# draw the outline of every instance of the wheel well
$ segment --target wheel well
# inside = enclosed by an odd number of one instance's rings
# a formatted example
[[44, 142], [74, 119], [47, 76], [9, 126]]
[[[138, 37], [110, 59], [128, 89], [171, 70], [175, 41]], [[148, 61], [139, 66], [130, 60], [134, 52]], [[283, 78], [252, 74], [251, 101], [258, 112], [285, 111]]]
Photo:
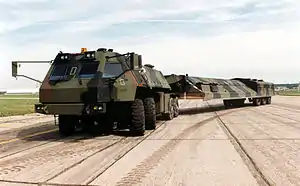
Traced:
[[[156, 101], [158, 98], [159, 100], [159, 96], [158, 92], [162, 92], [167, 93], [167, 90], [165, 89], [153, 88], [153, 89], [142, 87], [138, 87], [136, 91], [136, 98], [140, 98], [141, 99], [148, 97], [154, 97]], [[173, 94], [170, 96], [174, 98], [177, 96], [174, 94]]]

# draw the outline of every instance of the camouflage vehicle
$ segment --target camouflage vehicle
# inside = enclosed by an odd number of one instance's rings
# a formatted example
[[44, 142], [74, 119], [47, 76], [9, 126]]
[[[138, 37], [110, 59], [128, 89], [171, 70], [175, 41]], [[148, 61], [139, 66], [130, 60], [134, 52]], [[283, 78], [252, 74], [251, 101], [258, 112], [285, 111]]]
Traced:
[[[160, 117], [170, 119], [179, 115], [178, 102], [175, 95], [171, 93], [171, 88], [161, 72], [157, 70], [151, 65], [142, 65], [142, 56], [134, 53], [120, 54], [110, 49], [100, 48], [96, 51], [87, 51], [84, 47], [80, 53], [58, 53], [52, 62], [47, 74], [42, 82], [39, 92], [39, 104], [35, 104], [35, 112], [45, 114], [58, 115], [58, 119], [59, 131], [64, 135], [71, 135], [77, 126], [83, 126], [87, 127], [92, 131], [110, 132], [115, 127], [124, 129], [128, 128], [137, 135], [143, 135], [146, 129], [156, 129], [156, 119]], [[17, 76], [17, 62], [13, 62], [13, 76]]]
[[225, 107], [242, 106], [247, 98], [251, 102], [256, 106], [260, 105], [271, 104], [271, 98], [275, 93], [274, 88], [275, 90], [274, 84], [269, 82], [265, 82], [262, 80], [251, 79], [241, 78], [225, 79], [196, 77], [185, 75], [178, 75], [173, 74], [165, 76], [175, 94], [180, 98], [184, 98], [193, 99], [193, 98], [206, 100], [217, 99], [223, 99]]
[[205, 100], [218, 99], [223, 99], [225, 107], [242, 106], [247, 98], [255, 105], [271, 104], [271, 96], [274, 95], [274, 84], [258, 80], [238, 78], [231, 79], [204, 78], [185, 75], [163, 75], [161, 71], [154, 69], [154, 66], [148, 64], [142, 65], [142, 56], [134, 53], [119, 54], [111, 49], [100, 48], [95, 51], [88, 51], [83, 47], [80, 53], [58, 53], [53, 61], [27, 61], [26, 63], [50, 63], [50, 67], [43, 81], [39, 81], [29, 77], [17, 74], [18, 64], [25, 61], [12, 61], [12, 74], [14, 77], [21, 76], [40, 82], [41, 86], [39, 92], [39, 104], [35, 104], [35, 112], [45, 114], [58, 115], [58, 119], [59, 131], [64, 135], [71, 135], [77, 127], [81, 126], [86, 127], [91, 131], [110, 132], [113, 128], [128, 129], [138, 135], [143, 135], [145, 130], [156, 129], [156, 120], [161, 118], [170, 120], [179, 115], [179, 108], [178, 99], [201, 99]]

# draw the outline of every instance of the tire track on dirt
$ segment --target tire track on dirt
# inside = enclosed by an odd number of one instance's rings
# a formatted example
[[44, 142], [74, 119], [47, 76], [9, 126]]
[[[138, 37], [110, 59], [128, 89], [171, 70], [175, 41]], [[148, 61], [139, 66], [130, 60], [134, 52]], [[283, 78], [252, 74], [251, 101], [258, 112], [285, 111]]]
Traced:
[[[4, 175], [8, 175], [11, 172], [20, 172], [24, 169], [28, 168], [29, 167], [42, 165], [42, 164], [51, 162], [52, 161], [57, 161], [57, 156], [65, 157], [67, 156], [71, 157], [76, 156], [80, 156], [81, 153], [92, 151], [95, 148], [97, 148], [97, 145], [91, 145], [94, 143], [92, 142], [85, 144], [87, 146], [91, 146], [87, 148], [80, 149], [80, 147], [75, 147], [79, 144], [68, 144], [76, 141], [85, 139], [87, 137], [81, 137], [83, 138], [75, 139], [71, 139], [68, 141], [69, 143], [65, 143], [58, 147], [53, 147], [45, 151], [41, 150], [34, 153], [28, 154], [25, 155], [20, 158], [14, 158], [6, 160], [7, 161], [0, 162], [0, 176]], [[55, 148], [56, 150], [52, 150], [52, 148]], [[61, 140], [64, 142], [66, 141]], [[68, 149], [73, 149], [71, 150]]]
[[[8, 136], [8, 138], [4, 140], [0, 141], [0, 160], [9, 156], [24, 152], [31, 149], [46, 145], [53, 142], [58, 141], [66, 138], [58, 137], [59, 134], [57, 133], [58, 129], [57, 130], [55, 126], [53, 126], [49, 124], [51, 123], [47, 122], [46, 123], [42, 123], [37, 126], [33, 127], [26, 127], [19, 129], [13, 129], [8, 132], [2, 133], [0, 133], [1, 136]], [[27, 131], [23, 134], [22, 131]], [[47, 141], [41, 143], [40, 141]], [[17, 136], [15, 137], [9, 137], [11, 136]], [[12, 151], [9, 154], [8, 151]], [[37, 144], [33, 143], [37, 142]], [[19, 134], [22, 133], [21, 135]]]
[[111, 144], [102, 148], [91, 154], [87, 156], [79, 161], [75, 162], [75, 163], [59, 172], [42, 183], [43, 184], [47, 183], [48, 181], [53, 179], [58, 176], [74, 167], [77, 165], [78, 165], [83, 162], [89, 158], [94, 156], [99, 153], [107, 149], [112, 147], [117, 144], [127, 139], [127, 137], [124, 137]]
[[16, 119], [10, 119], [3, 121], [0, 120], [0, 126], [3, 124], [18, 122], [26, 121], [31, 120], [37, 119], [41, 119], [49, 117], [48, 115], [44, 115], [40, 116], [33, 116], [24, 118]]
[[88, 185], [90, 184], [102, 174], [106, 171], [116, 163], [127, 154], [135, 148], [141, 143], [144, 141], [152, 134], [158, 129], [166, 125], [163, 125], [169, 121], [164, 121], [160, 123], [159, 126], [157, 126], [155, 130], [153, 130], [146, 135], [142, 137], [144, 138], [139, 141], [140, 142], [135, 143], [127, 150], [118, 156], [118, 158], [117, 158], [111, 163], [102, 171], [95, 176], [90, 179], [86, 184]]
[[[100, 139], [93, 139], [87, 142], [82, 142], [83, 144], [81, 145], [75, 142], [85, 139], [89, 139], [86, 137], [78, 138], [70, 140], [66, 143], [56, 145], [54, 144], [49, 148], [30, 153], [23, 156], [9, 159], [9, 158], [5, 161], [0, 162], [0, 177], [5, 176], [13, 173], [20, 176], [20, 172], [35, 166], [43, 166], [58, 163], [64, 160], [61, 160], [65, 158], [71, 159], [74, 158], [74, 162], [69, 165], [68, 166], [52, 175], [40, 184], [50, 184], [45, 182], [53, 179], [85, 161], [90, 158], [105, 150], [110, 148], [118, 144], [127, 139], [131, 139], [130, 135], [122, 137], [118, 136], [117, 139], [105, 139], [111, 142], [98, 143]], [[136, 143], [129, 151], [135, 147], [140, 143], [145, 140], [146, 137], [152, 134], [156, 130], [153, 130], [143, 136], [139, 137], [133, 137], [141, 142]], [[162, 126], [166, 122], [162, 122], [157, 124], [157, 129]], [[4, 179], [4, 177], [0, 181], [15, 181], [13, 180]], [[108, 137], [114, 137], [113, 135]], [[66, 142], [63, 139], [62, 142]], [[120, 156], [121, 159], [124, 156]]]
[[[289, 141], [285, 139], [274, 139], [270, 138], [266, 139], [250, 139], [252, 141], [251, 145], [246, 143], [248, 149], [255, 148], [255, 151], [263, 156], [270, 166], [274, 163], [276, 165], [269, 170], [273, 173], [270, 173], [265, 170], [268, 174], [268, 178], [262, 171], [258, 166], [259, 163], [262, 169], [266, 169], [265, 161], [256, 163], [250, 155], [245, 149], [241, 143], [241, 141], [249, 141], [249, 139], [240, 139], [237, 138], [230, 129], [229, 124], [226, 124], [220, 117], [219, 123], [230, 139], [231, 139], [232, 143], [254, 176], [259, 182], [257, 182], [261, 185], [276, 185], [275, 181], [281, 182], [284, 180], [286, 184], [299, 183], [299, 178], [297, 174], [294, 173], [298, 171], [297, 162], [298, 146], [293, 143], [298, 143], [299, 139], [288, 139]], [[259, 112], [255, 110], [254, 112], [266, 116], [270, 119], [276, 121], [275, 119], [270, 117], [270, 115]], [[267, 145], [259, 140], [267, 140], [270, 144]], [[277, 179], [276, 176], [277, 173], [281, 178]], [[282, 156], [285, 152], [288, 157]], [[270, 133], [265, 133], [265, 135], [270, 136]], [[281, 164], [277, 162], [285, 162]], [[284, 171], [288, 169], [290, 171]]]
[[300, 110], [300, 106], [288, 104], [282, 103], [271, 103], [273, 104], [269, 106], [273, 106], [274, 104], [274, 106], [285, 107], [286, 109], [290, 109], [291, 108], [295, 109], [294, 112], [296, 110], [298, 113]]
[[273, 183], [271, 183], [265, 176], [259, 168], [255, 162], [252, 158], [247, 152], [242, 145], [240, 141], [233, 133], [229, 128], [224, 122], [221, 118], [222, 115], [217, 113], [218, 112], [214, 112], [220, 126], [224, 132], [228, 137], [231, 143], [239, 154], [250, 171], [255, 179], [256, 179], [259, 185], [267, 186], [271, 186], [275, 184]]
[[[21, 126], [17, 128], [13, 128], [5, 130], [6, 131], [1, 131], [0, 134], [1, 136], [14, 134], [19, 133], [24, 130], [29, 130], [29, 129], [34, 131], [37, 128], [43, 128], [48, 126], [49, 128], [49, 125], [53, 123], [53, 126], [50, 126], [53, 128], [55, 126], [53, 121], [41, 121], [43, 122], [39, 122], [33, 125], [25, 126]], [[26, 135], [25, 133], [24, 135]]]
[[[18, 186], [20, 185], [20, 186], [24, 185], [27, 186], [31, 185], [30, 186], [34, 185], [37, 186], [87, 186], [84, 184], [62, 184], [46, 183], [30, 182], [22, 181], [18, 181], [4, 180], [0, 180], [0, 183], [4, 183], [8, 184], [6, 183], [18, 184]], [[100, 185], [88, 185], [91, 186], [102, 186]]]
[[298, 109], [291, 107], [284, 106], [280, 105], [269, 105], [269, 107], [277, 109], [284, 110], [296, 113], [300, 113], [300, 108], [298, 107], [297, 106]]
[[22, 127], [15, 129], [11, 129], [7, 131], [3, 132], [0, 133], [0, 137], [1, 135], [4, 140], [0, 140], [0, 145], [6, 144], [10, 144], [11, 142], [9, 141], [19, 141], [14, 139], [18, 139], [20, 140], [24, 139], [28, 139], [33, 138], [38, 136], [43, 137], [40, 135], [46, 134], [52, 132], [54, 132], [54, 130], [58, 130], [58, 128], [56, 126], [52, 125], [52, 122], [41, 122], [43, 123], [38, 123], [38, 124], [34, 126], [30, 126]]
[[283, 121], [282, 122], [281, 120], [282, 124], [293, 127], [294, 128], [300, 130], [300, 126], [296, 125], [300, 123], [300, 120], [296, 120], [293, 118], [289, 117], [285, 115], [283, 116], [279, 114], [277, 114], [270, 112], [264, 110], [264, 112], [260, 112], [256, 110], [252, 109], [251, 110], [251, 111], [261, 115], [263, 116], [267, 116], [270, 119], [276, 122], [278, 122], [278, 119], [274, 118], [274, 116], [277, 117], [288, 119], [294, 122], [297, 122], [294, 124], [288, 124]]
[[[170, 141], [168, 142], [157, 150], [151, 155], [139, 164], [130, 172], [125, 176], [121, 178], [121, 180], [116, 183], [116, 186], [124, 186], [137, 184], [142, 182], [142, 179], [146, 177], [149, 172], [156, 167], [159, 163], [161, 161], [178, 145], [183, 141], [179, 139], [183, 139], [202, 126], [216, 119], [217, 117], [218, 116], [215, 116], [211, 117], [196, 123], [182, 131], [181, 133], [176, 136]], [[238, 110], [231, 110], [221, 114], [222, 115], [226, 115], [235, 112], [240, 111]]]

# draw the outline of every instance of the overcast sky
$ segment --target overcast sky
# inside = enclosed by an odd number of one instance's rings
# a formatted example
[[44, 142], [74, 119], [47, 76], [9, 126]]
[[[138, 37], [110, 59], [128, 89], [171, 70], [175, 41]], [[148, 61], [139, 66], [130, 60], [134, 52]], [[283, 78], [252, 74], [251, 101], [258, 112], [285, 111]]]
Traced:
[[[187, 1], [179, 0], [111, 0], [107, 1], [99, 0], [89, 0], [85, 1], [73, 0], [0, 0], [0, 89], [36, 88], [36, 83], [22, 78], [17, 80], [11, 77], [11, 60], [52, 60], [59, 51], [70, 52], [80, 52], [81, 46], [93, 50], [102, 47], [112, 48], [119, 52], [135, 52], [143, 55], [143, 62], [152, 64], [166, 74], [171, 73], [187, 73], [194, 76], [226, 78], [243, 77], [259, 78], [277, 83], [288, 82], [299, 82], [300, 70], [300, 21], [299, 0], [214, 0], [191, 0]], [[48, 64], [36, 64], [34, 65], [22, 65], [20, 70], [23, 74], [42, 79], [48, 69]]]

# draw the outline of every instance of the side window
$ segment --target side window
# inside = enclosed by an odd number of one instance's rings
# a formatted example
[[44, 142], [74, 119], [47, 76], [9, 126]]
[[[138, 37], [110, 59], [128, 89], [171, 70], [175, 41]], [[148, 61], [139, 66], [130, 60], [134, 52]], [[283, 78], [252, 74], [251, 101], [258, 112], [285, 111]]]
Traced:
[[51, 76], [64, 76], [67, 69], [67, 67], [63, 65], [59, 65], [55, 66], [51, 74]]
[[123, 68], [121, 64], [119, 63], [115, 63], [109, 62], [108, 64], [108, 61], [105, 65], [103, 76], [104, 77], [114, 77], [119, 75], [123, 72]]
[[82, 66], [81, 70], [80, 68], [79, 76], [82, 77], [90, 78], [95, 76], [98, 70], [99, 64], [100, 63], [88, 63], [84, 64], [81, 64]]
[[210, 88], [211, 92], [218, 92], [218, 86], [216, 85], [210, 85]]

